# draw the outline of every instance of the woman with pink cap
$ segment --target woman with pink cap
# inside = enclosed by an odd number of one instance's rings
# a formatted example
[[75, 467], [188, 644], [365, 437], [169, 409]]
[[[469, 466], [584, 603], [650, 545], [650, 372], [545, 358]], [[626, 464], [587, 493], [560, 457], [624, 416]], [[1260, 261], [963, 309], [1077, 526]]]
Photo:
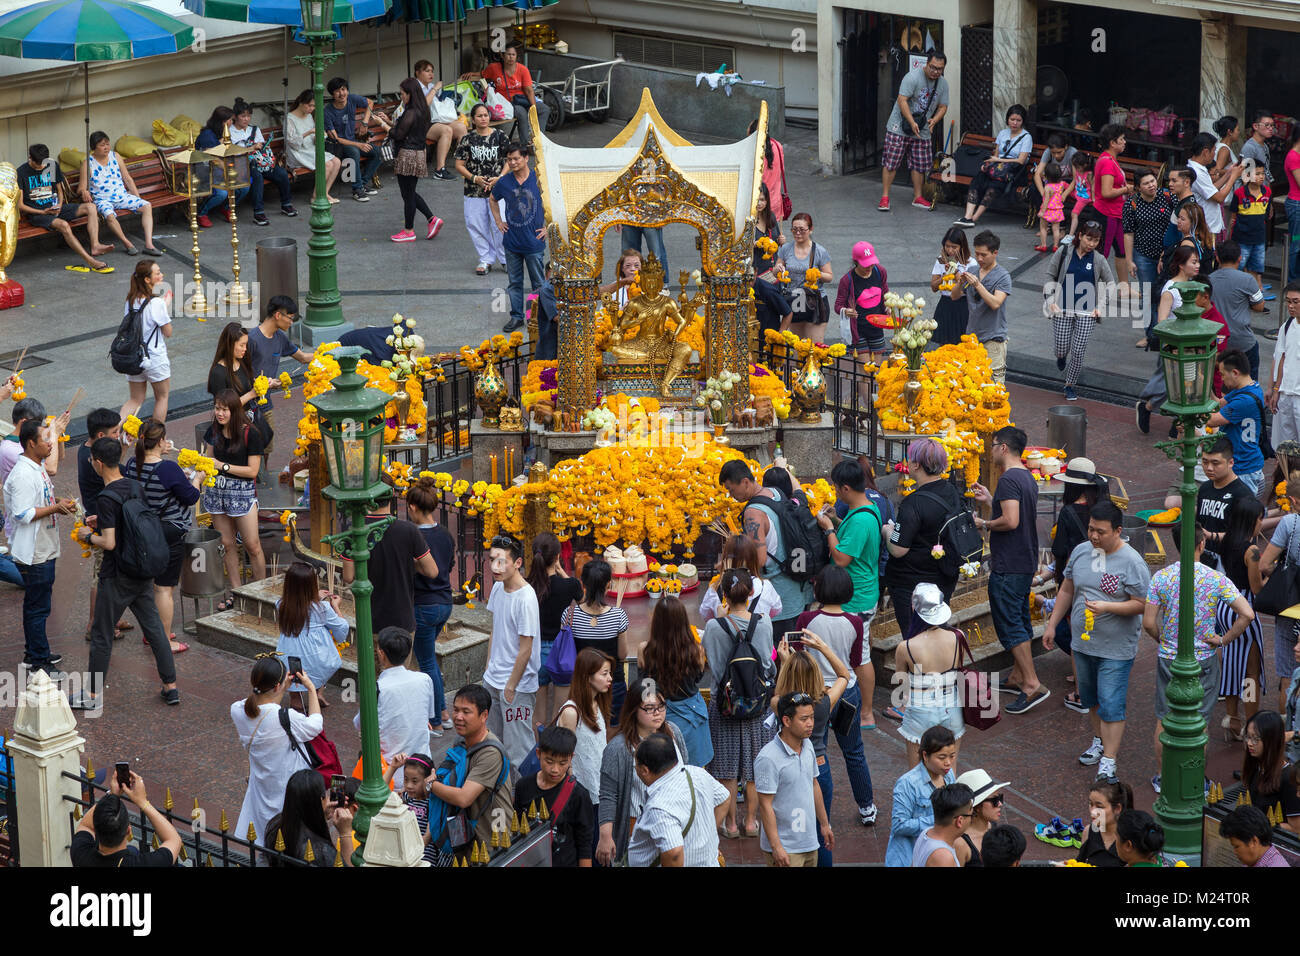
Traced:
[[886, 271], [880, 264], [871, 242], [859, 241], [852, 248], [854, 267], [840, 278], [834, 310], [847, 320], [850, 335], [844, 343], [851, 349], [869, 352], [884, 352], [889, 349], [883, 331], [865, 320], [868, 315], [882, 312], [884, 295], [889, 291]]

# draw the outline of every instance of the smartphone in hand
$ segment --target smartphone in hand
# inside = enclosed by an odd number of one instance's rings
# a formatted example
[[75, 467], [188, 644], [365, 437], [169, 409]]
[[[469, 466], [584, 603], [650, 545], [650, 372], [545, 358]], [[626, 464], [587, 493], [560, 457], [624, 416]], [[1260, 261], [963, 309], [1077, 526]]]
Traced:
[[290, 675], [298, 675], [302, 673], [302, 665], [301, 658], [296, 656], [288, 656], [288, 671]]
[[115, 764], [116, 779], [119, 785], [124, 791], [129, 790], [131, 778], [130, 764], [126, 761], [120, 761]]
[[802, 651], [805, 647], [803, 639], [803, 631], [798, 630], [794, 631], [789, 631], [783, 634], [789, 648], [793, 652]]

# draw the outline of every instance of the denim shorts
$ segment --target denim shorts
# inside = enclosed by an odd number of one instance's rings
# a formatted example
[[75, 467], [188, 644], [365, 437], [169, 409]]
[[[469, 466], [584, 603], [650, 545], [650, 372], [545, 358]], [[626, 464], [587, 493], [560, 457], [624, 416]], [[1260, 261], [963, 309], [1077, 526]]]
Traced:
[[553, 645], [554, 640], [541, 640], [541, 654], [540, 659], [541, 665], [538, 671], [538, 681], [539, 687], [551, 685], [555, 683], [550, 672], [545, 665]]
[[1297, 634], [1295, 622], [1288, 619], [1275, 618], [1274, 665], [1279, 678], [1279, 689], [1281, 682], [1287, 680], [1297, 665], [1294, 655], [1297, 639]]
[[1239, 268], [1248, 272], [1263, 273], [1265, 266], [1265, 260], [1266, 244], [1261, 243], [1257, 244], [1240, 244], [1241, 256]]
[[1076, 668], [1078, 692], [1082, 705], [1089, 708], [1096, 707], [1101, 720], [1110, 723], [1124, 721], [1126, 717], [1126, 702], [1130, 673], [1134, 660], [1112, 660], [1085, 653], [1076, 644], [1073, 655]]
[[1008, 650], [1033, 639], [1033, 627], [1030, 616], [1028, 599], [1032, 586], [1032, 574], [1006, 573], [990, 573], [987, 586], [991, 615], [998, 641]]
[[909, 704], [904, 711], [904, 718], [898, 733], [908, 742], [919, 744], [922, 736], [927, 729], [937, 725], [944, 726], [951, 731], [956, 739], [960, 739], [966, 730], [961, 708], [956, 706], [951, 707], [935, 706], [921, 706]]

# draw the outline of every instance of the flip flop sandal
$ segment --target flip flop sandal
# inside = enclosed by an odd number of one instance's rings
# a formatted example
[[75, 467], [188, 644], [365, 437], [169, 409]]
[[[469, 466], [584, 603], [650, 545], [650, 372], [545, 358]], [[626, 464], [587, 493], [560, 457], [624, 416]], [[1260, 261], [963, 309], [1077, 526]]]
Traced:
[[176, 641], [177, 647], [171, 649], [174, 655], [182, 653], [188, 650], [190, 645], [184, 642]]
[[873, 730], [877, 729], [877, 723], [872, 723], [870, 724], [860, 724], [860, 730]]
[[105, 266], [96, 268], [91, 266], [90, 271], [100, 274], [111, 274], [115, 272], [115, 267], [105, 265]]
[[900, 722], [904, 719], [904, 714], [893, 705], [891, 705], [881, 712], [885, 716], [892, 720]]
[[746, 827], [744, 831], [744, 836], [747, 838], [758, 838], [760, 834], [760, 829], [757, 824], [753, 829]]
[[65, 266], [66, 271], [81, 273], [88, 273], [92, 270], [89, 266], [81, 265], [74, 265], [70, 264]]
[[735, 840], [740, 838], [741, 832], [739, 828], [730, 830], [723, 828], [719, 828], [719, 832], [722, 837], [726, 839]]
[[133, 246], [129, 246], [123, 250], [126, 255], [134, 257], [140, 255], [140, 250]]

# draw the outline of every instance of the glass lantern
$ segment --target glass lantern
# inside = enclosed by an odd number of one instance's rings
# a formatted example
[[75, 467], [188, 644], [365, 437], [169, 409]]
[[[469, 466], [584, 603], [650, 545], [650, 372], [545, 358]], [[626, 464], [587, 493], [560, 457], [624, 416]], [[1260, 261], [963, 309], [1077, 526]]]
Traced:
[[320, 34], [333, 32], [333, 0], [301, 0], [301, 7], [304, 33], [311, 33]]
[[200, 199], [211, 195], [213, 187], [213, 155], [191, 147], [174, 154], [169, 158], [170, 168], [170, 187], [174, 193], [192, 199]]
[[247, 146], [224, 142], [217, 146], [209, 148], [205, 152], [214, 159], [214, 164], [217, 168], [213, 170], [212, 177], [215, 187], [229, 191], [242, 189], [250, 185], [250, 171], [248, 155], [255, 148]]
[[382, 495], [387, 487], [379, 478], [384, 439], [385, 412], [390, 396], [379, 390], [366, 387], [366, 379], [354, 371], [365, 351], [356, 347], [342, 347], [331, 351], [343, 373], [333, 380], [333, 389], [309, 401], [317, 411], [331, 485], [323, 491], [327, 497], [337, 500], [370, 501]]
[[1190, 281], [1175, 283], [1183, 302], [1174, 312], [1174, 316], [1158, 324], [1155, 333], [1160, 343], [1160, 360], [1168, 397], [1162, 406], [1164, 413], [1175, 416], [1211, 414], [1216, 406], [1211, 393], [1217, 355], [1216, 338], [1222, 327], [1201, 317], [1201, 311], [1195, 304], [1196, 295], [1205, 289], [1204, 284]]

